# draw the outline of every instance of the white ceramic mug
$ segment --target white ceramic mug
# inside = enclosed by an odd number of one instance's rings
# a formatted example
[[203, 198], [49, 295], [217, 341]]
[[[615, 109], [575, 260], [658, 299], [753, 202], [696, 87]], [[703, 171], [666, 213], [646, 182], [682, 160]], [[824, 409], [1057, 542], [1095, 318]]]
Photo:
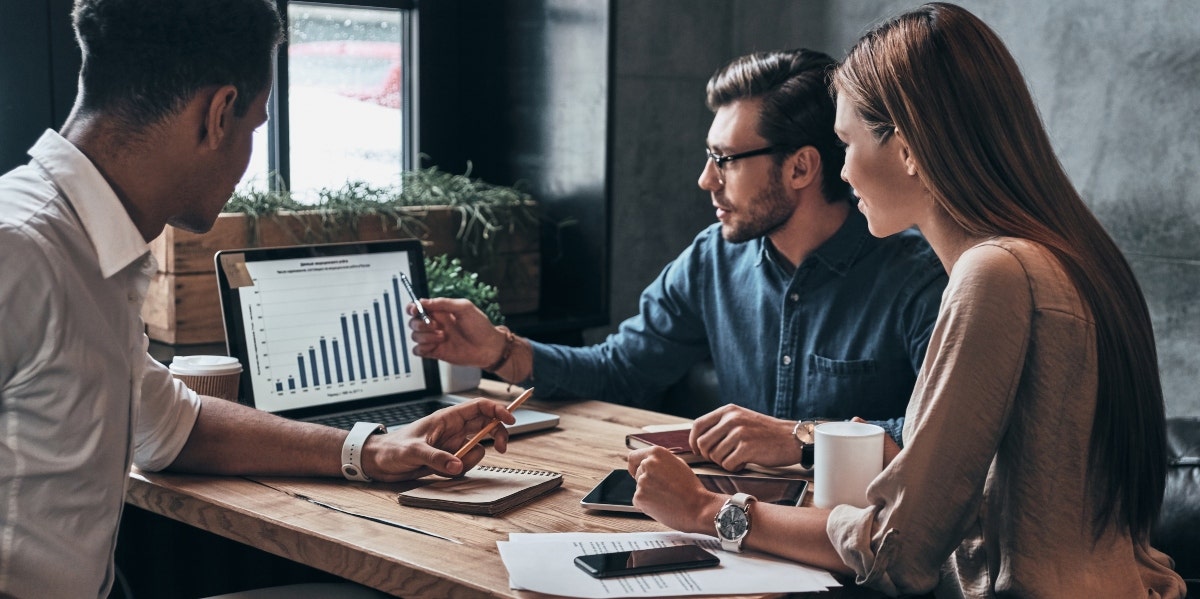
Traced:
[[866, 423], [837, 421], [821, 423], [814, 428], [814, 479], [813, 502], [816, 507], [828, 508], [844, 504], [862, 507], [867, 505], [866, 490], [871, 481], [881, 472], [883, 463], [884, 429], [880, 426]]

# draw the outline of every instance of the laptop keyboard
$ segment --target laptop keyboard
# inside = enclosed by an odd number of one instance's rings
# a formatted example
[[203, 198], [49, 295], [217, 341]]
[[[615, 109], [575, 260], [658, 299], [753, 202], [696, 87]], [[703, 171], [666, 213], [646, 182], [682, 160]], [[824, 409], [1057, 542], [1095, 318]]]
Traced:
[[412, 422], [430, 414], [448, 405], [435, 399], [426, 401], [388, 406], [307, 419], [308, 421], [346, 430], [350, 430], [356, 422], [371, 422], [380, 423], [389, 427]]

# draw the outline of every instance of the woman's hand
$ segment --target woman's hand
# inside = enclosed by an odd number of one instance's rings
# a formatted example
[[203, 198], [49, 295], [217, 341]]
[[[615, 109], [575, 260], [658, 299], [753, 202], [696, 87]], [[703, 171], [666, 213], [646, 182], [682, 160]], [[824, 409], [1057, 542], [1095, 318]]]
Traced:
[[630, 452], [628, 459], [628, 470], [638, 484], [633, 499], [634, 506], [660, 523], [680, 531], [713, 534], [714, 528], [713, 519], [726, 498], [705, 489], [688, 465], [667, 449], [655, 446]]

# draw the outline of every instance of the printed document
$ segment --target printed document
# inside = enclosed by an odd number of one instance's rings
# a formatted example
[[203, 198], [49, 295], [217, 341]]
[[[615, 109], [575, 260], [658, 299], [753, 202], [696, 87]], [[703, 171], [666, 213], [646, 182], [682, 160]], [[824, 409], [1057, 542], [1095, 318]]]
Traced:
[[[497, 541], [502, 560], [510, 574], [510, 588], [578, 598], [603, 598], [768, 593], [814, 592], [841, 586], [827, 571], [755, 552], [735, 553], [722, 551], [716, 539], [706, 535], [672, 532], [647, 532], [643, 533], [510, 533], [508, 541]], [[603, 579], [593, 578], [574, 565], [574, 558], [580, 555], [662, 547], [683, 544], [696, 544], [715, 553], [722, 559], [719, 567]]]

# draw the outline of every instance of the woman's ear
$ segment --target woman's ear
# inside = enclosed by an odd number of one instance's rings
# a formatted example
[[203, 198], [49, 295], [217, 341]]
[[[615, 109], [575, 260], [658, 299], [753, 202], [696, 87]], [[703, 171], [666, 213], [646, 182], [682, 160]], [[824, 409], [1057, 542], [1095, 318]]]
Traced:
[[901, 159], [904, 163], [907, 174], [911, 176], [917, 176], [918, 172], [917, 163], [912, 153], [906, 138], [898, 127], [895, 127], [893, 136], [897, 141]]

